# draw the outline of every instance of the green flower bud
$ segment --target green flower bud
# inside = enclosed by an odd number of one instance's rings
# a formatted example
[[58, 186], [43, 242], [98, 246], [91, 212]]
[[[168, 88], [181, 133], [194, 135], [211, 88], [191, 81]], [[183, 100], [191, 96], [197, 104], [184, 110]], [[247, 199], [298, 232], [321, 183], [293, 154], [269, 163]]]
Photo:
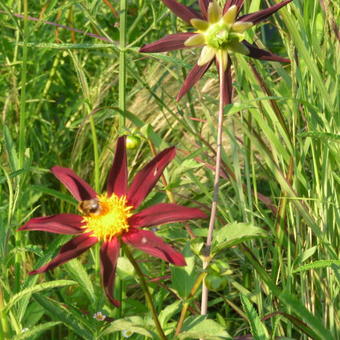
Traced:
[[129, 135], [131, 136], [127, 136], [126, 141], [126, 148], [129, 149], [135, 149], [140, 143], [140, 138], [135, 135]]

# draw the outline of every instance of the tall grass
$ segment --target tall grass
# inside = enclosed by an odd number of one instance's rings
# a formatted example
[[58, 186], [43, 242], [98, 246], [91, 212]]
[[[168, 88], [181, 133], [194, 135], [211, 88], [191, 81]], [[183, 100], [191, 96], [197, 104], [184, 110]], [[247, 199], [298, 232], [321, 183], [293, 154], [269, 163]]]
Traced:
[[[158, 151], [172, 145], [177, 147], [177, 158], [165, 173], [167, 186], [161, 183], [145, 204], [168, 200], [165, 188], [172, 193], [176, 202], [183, 205], [198, 206], [208, 213], [212, 198], [218, 83], [216, 72], [212, 70], [179, 104], [174, 99], [186, 74], [198, 57], [194, 50], [148, 55], [138, 53], [138, 48], [167, 34], [185, 30], [184, 23], [172, 16], [162, 4], [149, 0], [132, 0], [127, 2], [125, 35], [119, 34], [119, 3], [112, 1], [113, 11], [105, 1], [1, 1], [0, 86], [1, 130], [0, 221], [0, 286], [1, 339], [103, 339], [122, 338], [122, 330], [132, 329], [132, 339], [157, 338], [142, 295], [142, 290], [127, 260], [123, 256], [118, 269], [119, 283], [116, 288], [123, 301], [123, 308], [118, 310], [107, 302], [100, 286], [95, 251], [43, 275], [30, 277], [26, 273], [49, 260], [68, 237], [37, 232], [25, 233], [15, 231], [31, 217], [76, 211], [76, 203], [48, 170], [54, 165], [69, 166], [98, 189], [102, 188], [112, 162], [115, 140], [122, 134], [137, 135], [141, 143], [128, 153], [131, 176], [152, 157], [153, 148]], [[212, 282], [222, 281], [220, 289], [210, 290], [208, 317], [213, 323], [204, 327], [215, 327], [215, 339], [225, 338], [224, 330], [234, 337], [250, 334], [256, 339], [339, 339], [339, 224], [339, 140], [339, 42], [335, 23], [340, 11], [337, 2], [295, 0], [266, 23], [249, 32], [248, 37], [276, 53], [291, 57], [291, 65], [253, 61], [237, 55], [233, 57], [234, 104], [226, 107], [220, 189], [214, 257], [208, 276]], [[161, 323], [168, 337], [172, 340], [183, 303], [190, 303], [182, 336], [198, 338], [203, 330], [195, 333], [190, 322], [199, 321], [200, 288], [189, 294], [202, 268], [200, 253], [207, 231], [207, 221], [161, 226], [157, 232], [186, 254], [188, 265], [185, 269], [173, 268], [141, 254], [134, 253], [148, 279]], [[256, 238], [233, 243], [244, 228], [261, 228]], [[251, 12], [276, 1], [245, 1], [245, 12]], [[45, 20], [80, 29], [81, 33], [47, 24]], [[102, 323], [91, 316], [100, 310], [109, 318]], [[14, 13], [43, 19], [35, 22], [14, 16]], [[85, 33], [93, 33], [104, 38], [100, 40]], [[123, 318], [120, 322], [106, 322]]]

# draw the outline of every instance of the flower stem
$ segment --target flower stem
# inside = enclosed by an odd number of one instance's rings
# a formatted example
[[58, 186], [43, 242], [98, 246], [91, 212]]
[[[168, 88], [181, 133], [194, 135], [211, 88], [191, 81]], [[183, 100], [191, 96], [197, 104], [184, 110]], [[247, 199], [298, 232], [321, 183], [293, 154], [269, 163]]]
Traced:
[[147, 285], [144, 275], [141, 270], [138, 264], [132, 255], [128, 247], [123, 244], [123, 248], [126, 255], [133, 266], [140, 280], [140, 282], [144, 291], [147, 304], [151, 312], [159, 335], [161, 340], [167, 340], [167, 338], [164, 333], [159, 321], [157, 314], [157, 312], [153, 303], [152, 298]]
[[19, 134], [19, 168], [22, 168], [24, 164], [24, 157], [26, 146], [26, 128], [27, 130], [26, 121], [26, 91], [27, 69], [27, 57], [28, 53], [27, 48], [28, 24], [28, 0], [23, 0], [24, 12], [24, 18], [23, 41], [23, 49], [21, 73], [21, 83], [20, 106], [20, 111]]
[[0, 287], [0, 316], [1, 320], [0, 331], [0, 339], [6, 340], [9, 339], [9, 329], [8, 325], [7, 316], [5, 312], [3, 311], [4, 307], [2, 291]]
[[[118, 106], [122, 113], [125, 113], [126, 109], [126, 98], [125, 94], [126, 88], [126, 18], [127, 4], [127, 0], [120, 0], [120, 11], [119, 18], [120, 16], [119, 26], [119, 47], [120, 49], [119, 56], [119, 101]], [[124, 115], [120, 115], [119, 125], [121, 129], [125, 127], [125, 119]]]
[[[219, 190], [219, 182], [221, 166], [222, 137], [223, 118], [224, 106], [223, 97], [223, 93], [225, 78], [225, 70], [223, 69], [223, 65], [222, 61], [219, 65], [219, 83], [220, 87], [219, 102], [218, 121], [217, 132], [217, 149], [216, 154], [215, 175], [214, 182], [213, 199], [212, 204], [207, 238], [205, 246], [205, 251], [203, 263], [203, 271], [207, 268], [211, 259], [210, 256], [210, 250], [212, 242], [213, 235], [213, 231], [215, 223], [217, 210], [217, 206]], [[207, 315], [208, 299], [208, 289], [203, 280], [202, 290], [201, 307], [201, 315]]]
[[91, 111], [89, 119], [91, 131], [92, 141], [93, 147], [94, 159], [95, 173], [94, 186], [97, 193], [99, 190], [99, 173], [100, 175], [99, 166], [99, 159], [98, 142], [96, 130], [96, 128], [92, 112]]
[[[28, 48], [27, 50], [28, 28], [28, 0], [23, 0], [24, 17], [23, 40], [22, 62], [21, 73], [21, 81], [20, 104], [20, 109], [19, 132], [19, 159], [18, 168], [20, 169], [14, 169], [17, 170], [22, 169], [25, 165], [25, 158], [27, 126], [26, 97], [27, 68]], [[20, 286], [21, 274], [21, 264], [25, 262], [24, 254], [15, 253], [15, 288], [17, 292]], [[17, 247], [22, 247], [22, 238], [21, 233], [15, 233], [15, 243]], [[20, 180], [17, 187], [19, 192], [21, 186], [23, 187], [24, 176], [21, 176]]]

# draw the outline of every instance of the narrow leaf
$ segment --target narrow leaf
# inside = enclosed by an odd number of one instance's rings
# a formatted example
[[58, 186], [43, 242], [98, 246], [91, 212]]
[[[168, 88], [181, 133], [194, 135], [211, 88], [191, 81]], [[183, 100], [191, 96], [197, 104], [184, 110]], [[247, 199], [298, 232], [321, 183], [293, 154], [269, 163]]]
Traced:
[[250, 301], [245, 295], [241, 295], [241, 300], [243, 307], [243, 309], [248, 319], [249, 324], [250, 324], [252, 335], [253, 335], [255, 340], [264, 340], [269, 339], [269, 335], [267, 330], [265, 326], [261, 321], [255, 309]]
[[24, 331], [21, 333], [13, 337], [12, 340], [32, 339], [33, 338], [37, 336], [41, 333], [57, 325], [61, 324], [62, 323], [58, 321], [55, 321], [51, 322], [47, 322], [33, 327], [26, 331]]
[[6, 311], [12, 308], [12, 306], [26, 296], [26, 295], [36, 293], [44, 290], [53, 288], [66, 286], [78, 284], [74, 281], [68, 280], [57, 280], [55, 281], [49, 282], [45, 282], [25, 289], [18, 293], [13, 296], [12, 297], [6, 305], [4, 309]]
[[95, 294], [93, 285], [90, 278], [87, 273], [80, 261], [76, 259], [72, 259], [74, 260], [67, 262], [64, 266], [69, 273], [72, 279], [73, 279], [79, 283], [79, 284], [91, 301], [93, 304], [96, 300], [96, 294]]
[[299, 267], [292, 272], [294, 273], [304, 271], [312, 269], [329, 267], [330, 266], [334, 264], [335, 265], [340, 266], [340, 260], [319, 260], [321, 261], [316, 261]]
[[34, 294], [34, 298], [46, 311], [52, 319], [56, 319], [62, 322], [69, 328], [83, 339], [93, 340], [93, 334], [85, 328], [89, 325], [85, 317], [82, 318], [80, 317], [75, 318], [75, 316], [66, 306], [59, 303], [58, 301], [51, 299], [39, 294]]

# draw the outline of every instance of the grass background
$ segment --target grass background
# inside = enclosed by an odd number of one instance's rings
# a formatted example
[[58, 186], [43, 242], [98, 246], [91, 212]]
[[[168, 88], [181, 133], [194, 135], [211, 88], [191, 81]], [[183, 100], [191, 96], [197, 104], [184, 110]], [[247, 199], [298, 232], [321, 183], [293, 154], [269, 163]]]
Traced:
[[[122, 134], [134, 134], [140, 137], [140, 144], [129, 152], [130, 179], [152, 156], [153, 152], [175, 144], [178, 150], [176, 159], [166, 170], [167, 187], [180, 205], [199, 206], [208, 213], [212, 195], [218, 85], [216, 71], [212, 68], [193, 90], [179, 103], [174, 100], [186, 74], [197, 60], [199, 51], [194, 50], [148, 55], [138, 53], [138, 48], [167, 34], [187, 30], [187, 26], [160, 3], [148, 0], [130, 0], [127, 7], [126, 48], [122, 53], [119, 31], [119, 3], [103, 1], [27, 1], [27, 14], [42, 21], [26, 21], [13, 15], [24, 13], [25, 1], [4, 0], [0, 4], [0, 60], [1, 160], [0, 189], [1, 338], [8, 339], [101, 339], [122, 338], [121, 329], [134, 329], [133, 339], [144, 339], [153, 328], [139, 285], [128, 263], [122, 259], [116, 293], [124, 302], [121, 310], [113, 309], [103, 296], [96, 264], [96, 250], [45, 275], [30, 277], [26, 273], [46, 262], [68, 238], [44, 233], [16, 233], [17, 228], [31, 217], [76, 211], [76, 203], [48, 170], [55, 164], [71, 168], [98, 189], [102, 188], [112, 161], [116, 138]], [[234, 337], [250, 334], [256, 339], [283, 337], [297, 339], [339, 339], [339, 147], [339, 35], [336, 24], [340, 9], [336, 1], [294, 1], [264, 23], [250, 30], [247, 38], [277, 53], [291, 57], [291, 65], [250, 60], [242, 56], [233, 56], [234, 104], [226, 108], [224, 131], [223, 173], [216, 231], [222, 242], [215, 245], [216, 254], [209, 274], [213, 282], [217, 278], [223, 281], [222, 288], [209, 294], [209, 318]], [[148, 277], [161, 279], [151, 284], [154, 300], [168, 336], [172, 339], [181, 306], [201, 269], [200, 252], [207, 230], [207, 221], [188, 222], [195, 238], [190, 237], [182, 224], [160, 227], [158, 233], [187, 255], [191, 265], [184, 271], [176, 271], [160, 261], [134, 252]], [[234, 230], [236, 239], [252, 226], [260, 227], [265, 236], [234, 245], [223, 242], [224, 231]], [[160, 183], [144, 205], [167, 200], [164, 184]], [[92, 315], [99, 310], [114, 319], [133, 317], [115, 325], [93, 319]], [[245, 1], [244, 13], [252, 12], [276, 1]], [[190, 301], [190, 318], [199, 317], [199, 290]], [[43, 23], [49, 21], [79, 29], [81, 33]], [[85, 33], [93, 33], [103, 38], [90, 37]], [[122, 54], [127, 59], [122, 71]], [[182, 1], [186, 4], [198, 5], [193, 1]]]

